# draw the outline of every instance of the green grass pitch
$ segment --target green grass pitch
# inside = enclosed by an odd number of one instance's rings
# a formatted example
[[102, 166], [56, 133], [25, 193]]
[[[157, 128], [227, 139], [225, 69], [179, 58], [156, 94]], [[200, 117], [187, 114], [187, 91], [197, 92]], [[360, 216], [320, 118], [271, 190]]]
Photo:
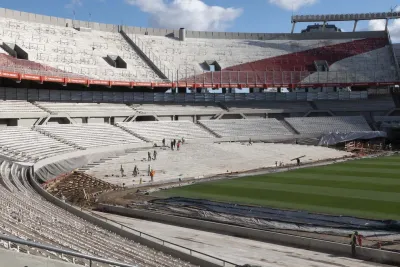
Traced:
[[318, 167], [312, 167], [286, 172], [240, 178], [236, 179], [203, 183], [173, 189], [156, 193], [155, 196], [166, 197], [179, 196], [183, 197], [262, 206], [286, 209], [303, 210], [327, 214], [348, 215], [373, 219], [389, 219], [400, 220], [400, 156], [358, 160]]

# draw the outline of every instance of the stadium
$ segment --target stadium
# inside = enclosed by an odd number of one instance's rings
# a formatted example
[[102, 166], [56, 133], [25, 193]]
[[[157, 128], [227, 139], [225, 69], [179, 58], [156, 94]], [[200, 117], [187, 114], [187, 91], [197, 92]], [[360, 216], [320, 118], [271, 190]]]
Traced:
[[[275, 266], [400, 266], [400, 189], [399, 174], [400, 77], [399, 62], [400, 46], [392, 43], [389, 31], [357, 31], [357, 21], [400, 19], [398, 12], [383, 13], [292, 16], [293, 30], [289, 33], [247, 33], [192, 31], [185, 29], [160, 29], [107, 24], [48, 16], [0, 8], [0, 258], [0, 266], [59, 267], [87, 266], [156, 267]], [[353, 32], [343, 32], [329, 22], [354, 21]], [[295, 26], [299, 23], [313, 24], [295, 34]]]

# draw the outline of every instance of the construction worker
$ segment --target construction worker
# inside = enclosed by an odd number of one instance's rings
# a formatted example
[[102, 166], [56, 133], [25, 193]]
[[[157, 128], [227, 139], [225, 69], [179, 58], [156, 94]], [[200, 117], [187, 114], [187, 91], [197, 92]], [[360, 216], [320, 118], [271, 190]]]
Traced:
[[300, 164], [300, 158], [296, 158], [297, 164], [297, 166], [300, 166], [301, 162]]
[[172, 139], [171, 142], [171, 150], [174, 150], [174, 145]]
[[181, 141], [179, 140], [177, 144], [177, 149], [179, 152], [180, 149]]
[[150, 151], [148, 153], [148, 161], [151, 161], [152, 159]]
[[165, 147], [166, 143], [165, 137], [162, 141], [163, 146]]
[[350, 241], [352, 253], [353, 258], [354, 257], [356, 257], [356, 247], [357, 243], [358, 231], [355, 231], [350, 237], [351, 241]]
[[133, 172], [133, 176], [136, 177], [137, 176], [139, 171], [137, 165], [135, 165]]
[[157, 158], [157, 152], [158, 151], [154, 150], [153, 155], [153, 159], [156, 160]]
[[185, 142], [185, 140], [183, 136], [182, 139], [182, 146]]
[[148, 175], [149, 177], [151, 172], [152, 168], [151, 170], [151, 166], [149, 163], [148, 168]]
[[124, 170], [122, 166], [122, 164], [120, 168], [121, 176], [122, 177], [124, 177]]
[[151, 181], [152, 183], [154, 180], [155, 171], [153, 170], [152, 169], [150, 173]]

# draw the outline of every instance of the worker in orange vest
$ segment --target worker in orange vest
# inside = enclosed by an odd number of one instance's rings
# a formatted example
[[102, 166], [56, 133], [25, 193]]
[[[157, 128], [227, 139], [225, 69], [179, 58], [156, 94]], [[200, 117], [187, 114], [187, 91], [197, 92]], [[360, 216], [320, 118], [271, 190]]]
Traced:
[[154, 169], [153, 171], [152, 169], [150, 173], [151, 181], [152, 183], [154, 178], [155, 173]]

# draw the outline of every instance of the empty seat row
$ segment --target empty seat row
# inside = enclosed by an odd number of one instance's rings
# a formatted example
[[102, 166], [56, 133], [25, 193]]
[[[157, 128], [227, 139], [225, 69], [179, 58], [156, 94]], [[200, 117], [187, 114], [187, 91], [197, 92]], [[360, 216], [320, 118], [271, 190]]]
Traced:
[[240, 120], [204, 120], [198, 121], [203, 125], [217, 134], [222, 137], [236, 137], [259, 136], [274, 136], [276, 137], [286, 135], [293, 135], [282, 123], [275, 119], [242, 119]]
[[53, 114], [65, 113], [70, 115], [71, 117], [76, 116], [91, 116], [95, 115], [100, 116], [128, 116], [134, 114], [134, 110], [124, 104], [100, 103], [68, 103], [46, 102], [36, 102], [38, 105]]
[[5, 156], [23, 161], [34, 162], [40, 159], [53, 156], [64, 153], [74, 151], [74, 147], [63, 143], [25, 127], [7, 127], [5, 128], [0, 128], [0, 147], [1, 149], [0, 154]]
[[171, 139], [179, 139], [183, 138], [187, 140], [195, 139], [214, 138], [209, 132], [192, 122], [188, 121], [159, 121], [155, 122], [140, 122], [120, 123], [117, 125], [145, 138], [151, 141], [160, 143], [164, 138], [168, 141]]
[[118, 128], [108, 124], [61, 124], [57, 125], [48, 125], [36, 126], [35, 129], [54, 138], [59, 139], [77, 146], [81, 148], [88, 148], [105, 146], [129, 144], [141, 143], [142, 141], [136, 137]]
[[345, 133], [363, 131], [371, 131], [371, 129], [364, 117], [360, 116], [349, 116], [345, 117], [300, 117], [286, 118], [285, 120], [301, 134], [321, 134], [333, 132], [338, 132]]

